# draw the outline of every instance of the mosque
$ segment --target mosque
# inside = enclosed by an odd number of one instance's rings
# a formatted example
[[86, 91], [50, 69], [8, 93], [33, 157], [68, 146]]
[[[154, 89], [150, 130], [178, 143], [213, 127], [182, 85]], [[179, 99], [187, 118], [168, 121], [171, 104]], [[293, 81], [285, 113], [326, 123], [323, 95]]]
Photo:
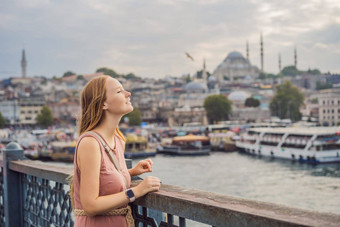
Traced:
[[213, 73], [213, 75], [219, 82], [228, 81], [236, 81], [240, 80], [243, 81], [252, 81], [259, 77], [260, 71], [256, 66], [251, 65], [249, 59], [245, 58], [240, 52], [234, 51], [230, 53], [229, 53], [225, 59], [219, 64]]

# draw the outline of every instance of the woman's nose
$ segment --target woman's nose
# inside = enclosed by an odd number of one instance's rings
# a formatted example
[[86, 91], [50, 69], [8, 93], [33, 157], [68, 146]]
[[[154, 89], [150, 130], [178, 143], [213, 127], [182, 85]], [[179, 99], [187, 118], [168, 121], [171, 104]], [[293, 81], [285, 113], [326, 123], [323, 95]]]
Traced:
[[126, 94], [127, 97], [130, 97], [131, 95], [131, 93], [127, 91]]

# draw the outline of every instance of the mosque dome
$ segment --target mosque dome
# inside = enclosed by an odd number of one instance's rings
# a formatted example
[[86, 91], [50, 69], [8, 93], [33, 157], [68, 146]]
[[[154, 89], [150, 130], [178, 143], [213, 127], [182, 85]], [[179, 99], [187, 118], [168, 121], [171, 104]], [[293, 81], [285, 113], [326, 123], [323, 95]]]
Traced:
[[229, 100], [234, 101], [244, 101], [251, 96], [250, 94], [244, 91], [233, 91], [235, 92], [231, 92], [228, 97]]
[[199, 91], [206, 90], [207, 88], [207, 86], [201, 83], [195, 81], [191, 81], [193, 82], [189, 82], [187, 85], [186, 83], [185, 90], [190, 91]]
[[257, 78], [259, 75], [259, 70], [253, 66], [251, 64], [249, 60], [250, 59], [245, 58], [240, 52], [236, 51], [231, 51], [227, 56], [217, 67], [214, 71], [213, 76], [219, 81], [230, 80], [228, 81], [240, 80], [244, 80], [248, 81]]
[[216, 78], [215, 77], [211, 75], [208, 79], [209, 82], [215, 82], [216, 80]]
[[240, 58], [244, 58], [240, 52], [234, 51], [232, 52], [230, 52], [227, 57], [227, 58], [231, 59]]

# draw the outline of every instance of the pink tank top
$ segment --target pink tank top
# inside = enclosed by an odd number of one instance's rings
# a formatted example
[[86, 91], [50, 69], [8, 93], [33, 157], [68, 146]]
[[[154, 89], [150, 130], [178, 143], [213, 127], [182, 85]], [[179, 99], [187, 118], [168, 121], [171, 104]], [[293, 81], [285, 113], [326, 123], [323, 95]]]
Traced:
[[[126, 190], [125, 182], [122, 177], [116, 169], [109, 157], [100, 141], [91, 135], [84, 133], [78, 138], [74, 157], [74, 193], [75, 209], [83, 209], [81, 204], [80, 195], [80, 179], [81, 173], [77, 165], [77, 149], [80, 142], [84, 137], [92, 137], [96, 139], [100, 146], [101, 154], [100, 180], [99, 191], [99, 196], [103, 196], [117, 193]], [[96, 226], [100, 227], [105, 226], [128, 226], [126, 221], [125, 216], [105, 216], [98, 215], [93, 217], [87, 216], [75, 216], [75, 227], [91, 227]], [[116, 137], [116, 158], [122, 169], [122, 172], [126, 180], [129, 189], [131, 182], [131, 178], [126, 165], [124, 155], [124, 142], [119, 136], [115, 135]]]

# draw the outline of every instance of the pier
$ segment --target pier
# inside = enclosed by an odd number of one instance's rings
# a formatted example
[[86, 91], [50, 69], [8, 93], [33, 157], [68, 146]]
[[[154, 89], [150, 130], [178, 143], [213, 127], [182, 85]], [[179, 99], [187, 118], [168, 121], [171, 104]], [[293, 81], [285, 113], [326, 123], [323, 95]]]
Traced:
[[[339, 226], [340, 220], [340, 215], [310, 211], [269, 203], [238, 198], [220, 194], [192, 189], [170, 185], [162, 184], [160, 191], [151, 193], [142, 198], [136, 200], [132, 205], [136, 226], [166, 226], [173, 227], [191, 226], [187, 223], [187, 219], [212, 226]], [[0, 156], [1, 173], [0, 178], [0, 226], [74, 226], [74, 218], [68, 193], [69, 187], [66, 179], [73, 171], [72, 167], [64, 167], [38, 161], [34, 161], [26, 159], [23, 151], [17, 143], [9, 143]], [[139, 180], [133, 180], [132, 185], [138, 184]], [[131, 160], [127, 160], [127, 164], [131, 167]]]

